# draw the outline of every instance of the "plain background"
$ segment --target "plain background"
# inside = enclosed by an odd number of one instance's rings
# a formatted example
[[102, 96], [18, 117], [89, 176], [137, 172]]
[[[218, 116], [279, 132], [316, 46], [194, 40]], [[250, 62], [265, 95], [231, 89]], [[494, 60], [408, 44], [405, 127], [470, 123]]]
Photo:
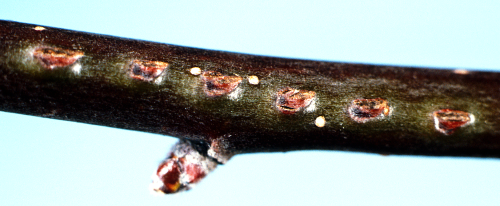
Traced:
[[[0, 112], [0, 205], [234, 205], [498, 205], [500, 201], [500, 163], [498, 159], [392, 156], [332, 151], [318, 151], [241, 155], [235, 157], [225, 165], [218, 168], [194, 189], [181, 194], [158, 197], [151, 195], [148, 190], [151, 175], [177, 139], [164, 136]], [[180, 45], [253, 54], [321, 60], [396, 65], [455, 68], [500, 71], [500, 6], [497, 1], [311, 1], [304, 2], [272, 1], [205, 1], [148, 1], [33, 1], [17, 0], [0, 3], [0, 19]]]

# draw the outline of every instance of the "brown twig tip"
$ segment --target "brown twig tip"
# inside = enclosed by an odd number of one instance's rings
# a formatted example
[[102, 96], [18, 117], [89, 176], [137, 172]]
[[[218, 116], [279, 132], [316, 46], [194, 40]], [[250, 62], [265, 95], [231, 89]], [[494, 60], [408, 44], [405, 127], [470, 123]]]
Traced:
[[167, 158], [159, 166], [156, 172], [153, 176], [153, 180], [150, 186], [150, 189], [155, 192], [168, 194], [188, 190], [192, 188], [209, 173], [216, 168], [217, 164], [215, 161], [206, 156], [206, 148], [202, 145], [194, 145], [197, 144], [186, 140], [181, 140], [175, 145]]
[[138, 60], [134, 60], [130, 65], [130, 77], [140, 80], [150, 82], [158, 78], [164, 71], [167, 67], [168, 63], [158, 61]]
[[352, 101], [348, 109], [348, 112], [352, 120], [353, 120], [359, 123], [365, 123], [371, 120], [384, 117], [390, 115], [390, 109], [387, 100], [380, 98], [374, 99], [356, 99]]
[[450, 135], [454, 133], [459, 127], [462, 127], [470, 124], [474, 122], [475, 119], [473, 115], [463, 111], [447, 109], [443, 109], [438, 111], [433, 112], [434, 121], [436, 130], [446, 135]]
[[34, 50], [32, 55], [43, 67], [50, 70], [61, 67], [66, 67], [72, 65], [80, 58], [85, 54], [81, 51], [77, 51], [53, 47], [41, 47]]
[[284, 114], [293, 114], [307, 108], [311, 106], [315, 99], [316, 94], [314, 91], [298, 90], [293, 88], [287, 87], [280, 90], [276, 93], [277, 97], [276, 102], [276, 106], [279, 111]]
[[215, 71], [206, 71], [202, 73], [201, 77], [204, 83], [204, 91], [207, 96], [212, 97], [216, 97], [225, 95], [229, 94], [235, 90], [241, 82], [243, 78], [239, 76], [227, 76]]

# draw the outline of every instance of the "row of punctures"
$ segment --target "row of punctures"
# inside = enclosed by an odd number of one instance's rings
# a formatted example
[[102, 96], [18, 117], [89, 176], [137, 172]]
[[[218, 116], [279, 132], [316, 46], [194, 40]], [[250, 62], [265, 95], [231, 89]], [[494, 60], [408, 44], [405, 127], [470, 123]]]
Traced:
[[[313, 105], [316, 98], [316, 91], [300, 90], [290, 87], [286, 87], [276, 92], [275, 108], [281, 113], [287, 115], [292, 115], [298, 112], [306, 111]], [[391, 112], [391, 108], [387, 100], [382, 98], [376, 98], [374, 99], [357, 99], [353, 100], [348, 107], [347, 112], [352, 120], [358, 123], [366, 123], [370, 121], [378, 120], [390, 116]], [[227, 95], [234, 91], [238, 86], [242, 82], [243, 78], [239, 76], [227, 76], [215, 71], [207, 71], [203, 72], [199, 67], [192, 67], [190, 73], [194, 75], [200, 75], [204, 84], [204, 91], [207, 96], [212, 97]], [[432, 113], [435, 123], [436, 130], [446, 135], [450, 135], [460, 127], [465, 126], [475, 121], [473, 115], [463, 111], [447, 109], [442, 109]], [[317, 127], [323, 127], [327, 124], [324, 116], [318, 116], [314, 122]], [[259, 83], [258, 76], [248, 76], [248, 82], [254, 86]]]
[[[276, 99], [274, 103], [277, 111], [285, 115], [291, 115], [300, 112], [314, 111], [314, 104], [316, 97], [316, 92], [288, 87], [284, 87], [275, 93]], [[189, 70], [192, 75], [199, 75], [203, 85], [203, 92], [209, 97], [218, 97], [228, 95], [237, 89], [243, 80], [243, 77], [235, 75], [223, 75], [222, 73], [214, 71], [203, 71], [198, 67], [194, 67]], [[352, 120], [358, 123], [365, 123], [382, 119], [391, 115], [391, 108], [387, 100], [382, 98], [377, 98], [373, 99], [353, 99], [347, 109], [347, 113]], [[85, 54], [81, 51], [78, 51], [53, 47], [42, 46], [33, 51], [32, 55], [45, 69], [52, 70], [59, 68], [68, 67], [73, 65]], [[446, 135], [452, 134], [459, 128], [471, 124], [474, 120], [474, 116], [464, 111], [448, 109], [442, 109], [432, 113], [436, 130]], [[131, 61], [127, 68], [130, 78], [147, 82], [157, 82], [166, 70], [169, 64], [165, 62], [157, 61], [141, 60], [137, 59]], [[324, 127], [327, 123], [324, 116], [318, 116], [314, 122], [317, 127]], [[249, 76], [248, 81], [251, 85], [255, 85], [259, 84], [259, 78], [256, 76]]]

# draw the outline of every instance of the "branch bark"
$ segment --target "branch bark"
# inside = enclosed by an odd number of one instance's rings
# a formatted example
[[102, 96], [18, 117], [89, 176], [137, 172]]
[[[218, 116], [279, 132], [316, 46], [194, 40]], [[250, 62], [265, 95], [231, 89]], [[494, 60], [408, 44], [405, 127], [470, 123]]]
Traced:
[[[84, 33], [4, 21], [0, 21], [0, 73], [2, 77], [0, 84], [1, 109], [5, 111], [169, 135], [177, 137], [219, 144], [220, 149], [230, 153], [238, 153], [308, 149], [333, 149], [363, 151], [387, 154], [405, 154], [500, 157], [500, 112], [500, 73], [397, 67], [284, 59], [205, 50]], [[467, 112], [474, 119], [466, 125], [447, 134], [436, 130], [433, 112], [444, 109]], [[380, 115], [363, 113], [352, 113], [352, 109], [377, 98], [386, 100], [388, 112]], [[315, 121], [322, 116], [325, 122], [323, 127], [316, 126]], [[74, 62], [65, 63], [56, 57], [66, 59], [74, 58]], [[315, 92], [308, 103], [306, 92]], [[47, 56], [40, 58], [37, 52]], [[162, 70], [157, 76], [152, 73]]]
[[370, 65], [285, 59], [206, 50], [85, 33], [0, 20], [0, 108], [4, 111], [162, 134], [178, 137], [187, 141], [186, 145], [205, 145], [206, 149], [198, 150], [204, 155], [223, 163], [235, 154], [246, 153], [316, 149], [325, 150], [347, 150], [388, 154], [500, 157], [500, 73]]

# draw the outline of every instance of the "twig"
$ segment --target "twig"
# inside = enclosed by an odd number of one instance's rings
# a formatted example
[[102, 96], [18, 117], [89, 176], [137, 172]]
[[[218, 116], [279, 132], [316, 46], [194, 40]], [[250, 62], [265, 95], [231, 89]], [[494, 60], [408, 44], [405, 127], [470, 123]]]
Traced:
[[184, 139], [157, 171], [159, 183], [153, 189], [165, 192], [174, 192], [180, 189], [187, 189], [213, 169], [216, 162], [224, 163], [234, 155], [242, 153], [314, 149], [345, 150], [392, 154], [500, 157], [500, 73], [383, 66], [284, 59], [205, 50], [105, 36], [5, 21], [0, 21], [0, 110], [169, 135]]

